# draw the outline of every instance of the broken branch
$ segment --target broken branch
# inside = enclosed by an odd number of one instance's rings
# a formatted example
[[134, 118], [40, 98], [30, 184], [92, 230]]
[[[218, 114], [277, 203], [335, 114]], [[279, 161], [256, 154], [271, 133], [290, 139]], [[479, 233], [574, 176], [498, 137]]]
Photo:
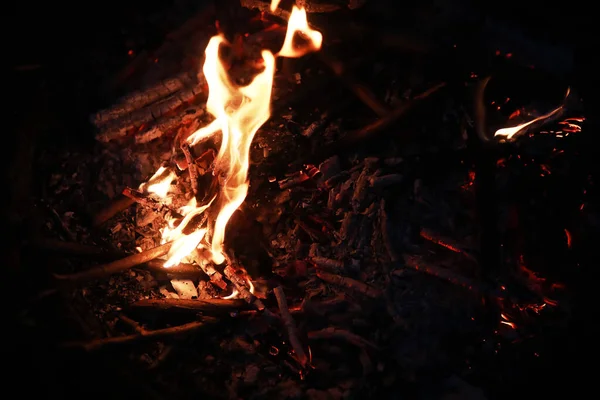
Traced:
[[139, 253], [131, 255], [122, 259], [106, 264], [94, 267], [91, 269], [77, 273], [66, 275], [55, 274], [54, 276], [57, 280], [62, 281], [78, 282], [86, 280], [102, 278], [113, 274], [127, 270], [135, 266], [146, 263], [168, 253], [171, 247], [172, 242], [167, 243]]
[[136, 308], [153, 308], [163, 310], [170, 310], [175, 309], [208, 312], [212, 311], [217, 312], [229, 312], [238, 309], [247, 309], [248, 305], [246, 302], [240, 299], [201, 299], [203, 300], [177, 299], [165, 298], [163, 299], [144, 299], [131, 304], [131, 307]]
[[346, 330], [333, 327], [329, 327], [316, 331], [312, 331], [307, 334], [309, 340], [330, 339], [342, 339], [350, 343], [362, 348], [369, 347], [375, 350], [379, 350], [379, 347], [373, 343], [365, 339], [358, 335]]
[[329, 273], [317, 269], [317, 276], [321, 279], [329, 283], [344, 287], [361, 293], [369, 297], [373, 298], [377, 298], [381, 296], [381, 291], [378, 289], [364, 283], [351, 278], [341, 276]]
[[98, 227], [106, 222], [112, 218], [117, 214], [125, 210], [135, 204], [134, 200], [125, 196], [121, 195], [115, 199], [105, 208], [101, 210], [92, 217], [92, 226]]
[[112, 345], [130, 343], [143, 339], [157, 339], [192, 332], [206, 325], [207, 323], [217, 321], [213, 318], [203, 317], [201, 321], [197, 321], [177, 326], [162, 329], [152, 330], [147, 330], [137, 324], [136, 333], [130, 335], [106, 338], [95, 339], [90, 341], [80, 342], [81, 341], [64, 343], [62, 347], [73, 348], [80, 348], [86, 351], [93, 351], [107, 345]]
[[282, 287], [278, 286], [273, 291], [277, 301], [282, 319], [287, 330], [289, 341], [296, 355], [298, 361], [303, 368], [308, 364], [308, 358], [298, 337], [298, 331], [294, 320], [288, 308], [286, 297]]

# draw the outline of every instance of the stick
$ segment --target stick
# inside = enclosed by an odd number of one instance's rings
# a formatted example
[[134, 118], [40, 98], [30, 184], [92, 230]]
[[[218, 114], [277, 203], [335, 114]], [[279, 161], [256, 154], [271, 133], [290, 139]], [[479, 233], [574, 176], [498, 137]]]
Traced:
[[31, 242], [32, 246], [39, 250], [72, 256], [77, 256], [97, 258], [108, 259], [116, 259], [126, 257], [127, 253], [119, 251], [114, 251], [106, 250], [101, 247], [92, 245], [87, 245], [74, 242], [68, 242], [50, 238], [36, 237]]
[[289, 340], [298, 360], [303, 369], [308, 363], [308, 358], [298, 337], [298, 331], [294, 320], [289, 311], [285, 294], [282, 287], [278, 286], [273, 291], [276, 297], [282, 319], [287, 330]]
[[[450, 270], [432, 265], [426, 262], [420, 256], [405, 256], [405, 266], [418, 271], [423, 272], [436, 277], [447, 281], [473, 291], [483, 294], [488, 295], [491, 293], [497, 297], [493, 290], [486, 285], [478, 283], [471, 279], [458, 274]], [[397, 270], [392, 272], [395, 275], [400, 275], [402, 270]]]
[[334, 327], [330, 327], [315, 331], [308, 332], [308, 340], [328, 339], [327, 340], [335, 338], [339, 339], [343, 339], [350, 343], [362, 348], [369, 347], [375, 350], [379, 350], [379, 347], [370, 341], [367, 340], [358, 335], [346, 330]]
[[231, 266], [227, 266], [224, 270], [225, 275], [232, 283], [238, 291], [241, 297], [248, 303], [253, 305], [260, 311], [269, 316], [272, 316], [272, 314], [265, 306], [262, 301], [255, 296], [250, 292], [246, 286], [244, 279], [237, 274], [235, 269]]
[[198, 184], [198, 170], [191, 152], [190, 146], [187, 142], [183, 141], [180, 147], [185, 157], [187, 163], [190, 180], [195, 199], [197, 199], [199, 191]]
[[183, 89], [144, 108], [137, 109], [132, 112], [110, 121], [102, 126], [101, 130], [96, 136], [97, 140], [105, 143], [125, 136], [130, 132], [132, 132], [147, 124], [157, 121], [163, 116], [175, 110], [184, 104], [191, 102], [199, 95], [203, 93], [202, 87], [199, 85]]
[[94, 267], [88, 270], [68, 275], [64, 275], [54, 274], [54, 277], [58, 280], [62, 281], [79, 282], [87, 280], [100, 278], [124, 271], [138, 265], [146, 263], [168, 253], [173, 242], [170, 242], [142, 252], [141, 252], [110, 263]]
[[389, 230], [389, 224], [387, 212], [385, 209], [385, 199], [382, 199], [380, 203], [381, 232], [382, 236], [383, 242], [389, 257], [392, 264], [397, 263], [400, 259], [400, 257], [396, 251], [390, 237]]
[[385, 117], [389, 115], [390, 111], [386, 104], [380, 101], [372, 91], [371, 89], [348, 74], [343, 65], [338, 61], [332, 59], [324, 52], [319, 52], [318, 55], [319, 59], [332, 70], [337, 77], [367, 106], [380, 117]]
[[354, 290], [372, 298], [377, 298], [381, 296], [381, 290], [378, 289], [359, 281], [346, 277], [329, 273], [317, 269], [317, 276], [321, 279], [329, 283], [348, 288], [349, 289]]
[[98, 227], [100, 226], [112, 218], [117, 214], [127, 209], [136, 203], [131, 199], [121, 195], [115, 199], [105, 208], [101, 210], [92, 217], [92, 227]]
[[[199, 105], [194, 107], [191, 107], [182, 112], [170, 117], [163, 118], [157, 121], [153, 124], [137, 132], [134, 138], [136, 144], [147, 143], [163, 136], [177, 129], [182, 126], [193, 124], [196, 121], [204, 114], [204, 110]], [[191, 126], [190, 129], [194, 129]]]
[[100, 127], [111, 121], [122, 117], [172, 94], [191, 84], [195, 78], [191, 72], [186, 71], [177, 75], [177, 76], [162, 80], [154, 84], [133, 92], [119, 99], [117, 103], [107, 109], [99, 111], [91, 118], [95, 126]]
[[453, 252], [460, 254], [469, 259], [476, 262], [475, 257], [465, 250], [463, 248], [459, 243], [454, 240], [450, 238], [442, 237], [436, 233], [430, 230], [421, 227], [420, 236], [425, 239], [429, 241], [447, 249]]
[[372, 123], [357, 130], [348, 133], [342, 140], [343, 143], [348, 144], [352, 144], [358, 141], [371, 137], [372, 135], [389, 127], [426, 99], [447, 85], [443, 82], [436, 85], [424, 92], [416, 96], [411, 100], [403, 104], [383, 117]]
[[206, 325], [207, 323], [217, 321], [213, 318], [203, 317], [201, 321], [197, 321], [177, 326], [155, 330], [147, 330], [140, 326], [136, 329], [137, 333], [129, 335], [123, 336], [96, 339], [89, 341], [82, 342], [80, 341], [63, 343], [63, 347], [70, 348], [80, 348], [86, 351], [93, 351], [107, 345], [113, 345], [129, 343], [144, 339], [157, 339], [192, 332]]
[[240, 309], [247, 309], [248, 305], [246, 302], [240, 299], [205, 299], [199, 300], [177, 299], [166, 298], [162, 299], [144, 299], [131, 304], [131, 307], [136, 308], [153, 308], [161, 310], [174, 310], [172, 309], [201, 311], [205, 312], [214, 311], [223, 311], [228, 312]]

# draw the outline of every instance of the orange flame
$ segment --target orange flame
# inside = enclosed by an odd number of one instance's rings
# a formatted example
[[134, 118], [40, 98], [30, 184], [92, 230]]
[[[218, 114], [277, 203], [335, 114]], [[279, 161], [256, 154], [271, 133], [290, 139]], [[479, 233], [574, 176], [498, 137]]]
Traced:
[[270, 6], [271, 13], [272, 12], [274, 12], [278, 7], [281, 0], [272, 0]]
[[[514, 127], [503, 128], [499, 129], [495, 132], [494, 137], [503, 137], [507, 140], [510, 140], [521, 131], [528, 126], [532, 125], [536, 122], [544, 120], [550, 118], [564, 109], [564, 104], [555, 109], [550, 112], [546, 114], [536, 118], [528, 122], [518, 125]], [[570, 92], [570, 87], [565, 95], [565, 99], [569, 96]]]
[[[214, 174], [219, 178], [220, 192], [208, 204], [198, 205], [195, 198], [177, 211], [185, 217], [177, 224], [171, 224], [162, 230], [162, 243], [174, 241], [164, 265], [167, 268], [180, 262], [197, 248], [210, 249], [211, 261], [219, 265], [226, 260], [223, 246], [227, 224], [235, 211], [242, 203], [247, 195], [250, 147], [257, 130], [270, 118], [270, 104], [275, 68], [275, 56], [269, 51], [265, 50], [261, 52], [264, 69], [256, 75], [249, 85], [241, 87], [236, 86], [229, 78], [226, 67], [219, 58], [219, 47], [227, 41], [221, 36], [214, 36], [209, 42], [205, 52], [203, 71], [208, 83], [209, 93], [206, 109], [215, 117], [214, 121], [190, 135], [187, 140], [191, 146], [220, 132], [221, 144], [215, 162]], [[322, 42], [322, 34], [309, 28], [305, 10], [294, 6], [289, 21], [284, 44], [277, 56], [292, 57], [299, 57], [310, 51], [320, 49]], [[144, 184], [144, 188], [162, 197], [166, 197], [171, 183], [176, 175], [162, 166], [149, 182]], [[213, 225], [198, 226], [190, 233], [185, 234], [184, 230], [192, 218], [205, 212], [214, 203], [220, 207]], [[309, 46], [301, 50], [294, 48], [292, 41], [296, 31], [301, 33], [309, 40]], [[272, 11], [278, 7], [279, 1], [273, 0], [271, 4]], [[252, 282], [247, 278], [250, 291], [254, 291]], [[236, 297], [235, 291], [231, 296]]]

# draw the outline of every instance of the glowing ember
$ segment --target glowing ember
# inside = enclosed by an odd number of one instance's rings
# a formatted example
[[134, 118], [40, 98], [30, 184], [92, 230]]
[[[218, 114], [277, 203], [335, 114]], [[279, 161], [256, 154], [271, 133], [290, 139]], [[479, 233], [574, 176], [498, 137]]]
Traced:
[[[173, 242], [164, 267], [169, 267], [177, 264], [193, 253], [197, 249], [207, 249], [203, 254], [208, 254], [212, 262], [220, 264], [226, 260], [223, 246], [226, 227], [232, 215], [245, 199], [248, 189], [248, 175], [250, 148], [254, 136], [258, 130], [270, 117], [270, 104], [275, 68], [275, 56], [269, 51], [265, 50], [261, 53], [264, 69], [256, 75], [249, 85], [241, 87], [236, 86], [229, 78], [226, 67], [219, 58], [219, 48], [227, 41], [221, 36], [215, 36], [210, 40], [206, 50], [203, 71], [208, 83], [209, 93], [206, 109], [215, 117], [214, 121], [189, 136], [187, 141], [191, 146], [220, 132], [220, 149], [214, 163], [214, 174], [218, 180], [220, 188], [218, 194], [206, 204], [197, 204], [195, 197], [185, 206], [177, 211], [184, 217], [177, 220], [171, 219], [162, 232], [162, 243]], [[284, 44], [277, 55], [285, 57], [299, 57], [310, 51], [318, 50], [322, 43], [322, 34], [309, 28], [304, 8], [294, 7], [290, 16]], [[161, 167], [148, 183], [141, 185], [144, 189], [163, 198], [167, 196], [171, 183], [176, 177], [174, 172]], [[214, 221], [198, 223], [198, 217], [211, 206], [218, 207]], [[293, 43], [294, 34], [301, 32], [308, 41], [308, 45], [301, 49], [294, 48]], [[273, 0], [270, 9], [276, 9], [280, 2]], [[250, 279], [246, 277], [247, 283], [252, 293], [254, 288]], [[237, 290], [228, 297], [234, 297], [238, 295]]]

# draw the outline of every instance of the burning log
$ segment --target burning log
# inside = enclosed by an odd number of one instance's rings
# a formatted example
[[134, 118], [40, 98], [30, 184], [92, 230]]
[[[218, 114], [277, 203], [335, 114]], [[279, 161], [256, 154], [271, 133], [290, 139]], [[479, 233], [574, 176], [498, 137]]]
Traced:
[[[241, 6], [250, 9], [256, 9], [262, 13], [267, 13], [283, 19], [288, 20], [290, 16], [290, 12], [277, 7], [275, 10], [271, 10], [270, 3], [259, 0], [240, 0]], [[307, 13], [326, 13], [336, 11], [341, 9], [341, 6], [336, 4], [318, 3], [314, 3], [304, 0], [295, 2], [299, 5], [297, 6], [303, 7]]]
[[197, 321], [177, 326], [162, 329], [152, 330], [148, 330], [136, 323], [132, 324], [137, 332], [134, 334], [114, 337], [95, 339], [90, 341], [80, 342], [68, 342], [62, 345], [66, 348], [79, 348], [88, 351], [93, 351], [105, 346], [131, 343], [146, 339], [160, 339], [171, 336], [176, 336], [181, 334], [185, 334], [193, 332], [207, 325], [207, 323], [213, 323], [217, 321], [215, 318], [203, 317], [201, 321]]
[[346, 330], [333, 327], [329, 327], [316, 331], [312, 331], [307, 334], [309, 340], [319, 340], [342, 339], [350, 343], [362, 348], [366, 348], [367, 347], [379, 351], [379, 347], [373, 343], [365, 339], [358, 335]]
[[365, 295], [372, 298], [378, 298], [382, 295], [381, 290], [354, 279], [317, 270], [317, 276], [326, 282], [347, 288], [356, 291]]
[[184, 155], [186, 160], [191, 184], [195, 199], [197, 199], [199, 191], [198, 186], [198, 171], [193, 156], [192, 157], [190, 146], [186, 141], [182, 142], [180, 147]]
[[177, 92], [181, 90], [192, 83], [194, 79], [192, 74], [187, 71], [176, 76], [156, 83], [150, 86], [134, 92], [121, 98], [116, 104], [109, 108], [98, 112], [92, 117], [92, 121], [96, 126], [100, 128], [111, 121], [121, 118], [131, 113]]
[[105, 208], [101, 210], [92, 217], [92, 227], [99, 227], [119, 213], [127, 209], [136, 203], [134, 200], [125, 196], [119, 196], [114, 200]]
[[453, 252], [460, 254], [469, 259], [476, 262], [476, 258], [467, 251], [463, 249], [463, 246], [458, 243], [454, 240], [450, 238], [441, 237], [441, 236], [427, 229], [422, 228], [420, 231], [420, 236], [425, 239], [429, 241], [447, 249]]
[[247, 283], [244, 278], [237, 274], [236, 270], [232, 266], [227, 266], [224, 270], [225, 275], [232, 283], [236, 289], [239, 293], [240, 297], [250, 304], [254, 305], [257, 309], [257, 310], [261, 311], [267, 315], [271, 316], [272, 314], [265, 306], [262, 301], [252, 294], [248, 288], [246, 287]]
[[184, 88], [173, 94], [149, 105], [143, 108], [137, 109], [116, 119], [113, 119], [101, 126], [101, 131], [96, 135], [96, 139], [102, 142], [108, 142], [125, 136], [132, 131], [150, 123], [157, 121], [162, 117], [186, 103], [190, 102], [197, 96], [203, 93], [202, 86], [195, 86], [190, 88]]
[[201, 253], [200, 249], [195, 249], [192, 256], [196, 262], [200, 267], [209, 277], [211, 282], [223, 290], [227, 289], [227, 283], [223, 279], [222, 274], [215, 269], [213, 265], [208, 262], [209, 257]]
[[297, 360], [302, 367], [305, 368], [309, 361], [302, 345], [298, 337], [298, 331], [294, 320], [288, 308], [286, 297], [282, 287], [278, 286], [273, 291], [276, 297], [282, 319], [287, 330], [290, 343], [295, 353]]
[[106, 264], [94, 267], [88, 270], [73, 274], [65, 275], [54, 274], [55, 279], [61, 281], [72, 282], [74, 283], [92, 279], [96, 279], [104, 277], [127, 270], [135, 266], [149, 262], [168, 253], [171, 247], [172, 242], [167, 243], [139, 253], [131, 255], [122, 259]]
[[174, 131], [182, 126], [192, 125], [196, 121], [204, 114], [204, 110], [199, 105], [194, 107], [191, 107], [182, 112], [170, 117], [162, 119], [151, 125], [146, 129], [136, 133], [134, 139], [137, 144], [147, 143]]
[[146, 299], [138, 301], [129, 306], [133, 308], [150, 308], [162, 310], [170, 310], [174, 309], [183, 310], [189, 310], [205, 312], [230, 312], [236, 310], [248, 308], [248, 303], [239, 299], [196, 299], [192, 300], [186, 299], [179, 299], [165, 298], [163, 299]]

